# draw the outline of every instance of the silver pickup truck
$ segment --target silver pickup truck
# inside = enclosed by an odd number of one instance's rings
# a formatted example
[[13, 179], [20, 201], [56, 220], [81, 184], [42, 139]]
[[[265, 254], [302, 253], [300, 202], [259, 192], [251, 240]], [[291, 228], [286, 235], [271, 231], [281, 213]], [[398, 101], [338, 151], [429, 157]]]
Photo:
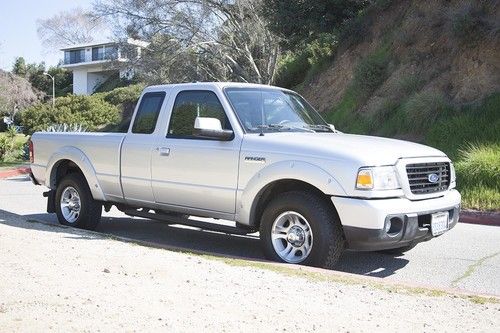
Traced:
[[[443, 152], [423, 145], [385, 138], [344, 134], [325, 122], [307, 101], [293, 91], [270, 86], [234, 83], [193, 83], [153, 86], [146, 88], [142, 94], [126, 133], [34, 133], [30, 144], [32, 181], [50, 188], [44, 194], [48, 199], [47, 211], [56, 213], [61, 224], [94, 230], [100, 219], [102, 208], [108, 210], [113, 206], [130, 215], [228, 233], [243, 234], [259, 232], [264, 251], [268, 258], [279, 261], [332, 268], [344, 249], [403, 252], [454, 227], [458, 220], [461, 197], [455, 189], [455, 174], [453, 165]], [[216, 223], [218, 219], [233, 221], [231, 225]], [[215, 219], [213, 224], [199, 217]]]

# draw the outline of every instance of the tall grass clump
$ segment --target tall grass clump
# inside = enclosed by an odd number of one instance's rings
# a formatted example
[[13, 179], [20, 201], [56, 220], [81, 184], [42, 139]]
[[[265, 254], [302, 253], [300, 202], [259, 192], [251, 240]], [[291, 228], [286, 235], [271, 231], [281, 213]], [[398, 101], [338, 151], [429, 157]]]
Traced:
[[405, 114], [408, 124], [408, 129], [416, 133], [420, 133], [427, 128], [447, 111], [451, 108], [445, 98], [441, 93], [433, 91], [423, 91], [413, 94], [402, 106], [402, 110]]
[[483, 210], [500, 210], [500, 142], [493, 144], [471, 145], [460, 151], [459, 160], [456, 164], [457, 180], [457, 185], [463, 197], [463, 206], [467, 208]]
[[455, 159], [459, 158], [459, 150], [465, 149], [471, 144], [475, 145], [500, 143], [500, 118], [499, 114], [500, 106], [500, 93], [495, 93], [484, 99], [480, 104], [467, 106], [454, 111], [453, 114], [443, 118], [431, 124], [425, 139], [426, 143], [446, 152], [450, 158]]
[[353, 84], [357, 90], [358, 93], [361, 98], [366, 98], [382, 84], [388, 78], [388, 70], [387, 70], [390, 60], [390, 54], [389, 49], [385, 47], [382, 47], [377, 50], [360, 61], [360, 62], [355, 70]]

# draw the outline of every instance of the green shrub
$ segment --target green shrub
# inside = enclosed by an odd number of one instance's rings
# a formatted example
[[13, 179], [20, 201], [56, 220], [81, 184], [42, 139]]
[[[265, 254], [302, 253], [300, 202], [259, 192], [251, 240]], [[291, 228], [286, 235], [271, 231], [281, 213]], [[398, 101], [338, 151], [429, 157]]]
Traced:
[[117, 88], [111, 91], [104, 94], [104, 100], [109, 103], [116, 106], [126, 103], [136, 103], [139, 98], [141, 93], [145, 86], [141, 84], [129, 85], [131, 86]]
[[55, 109], [53, 109], [51, 103], [43, 103], [32, 106], [20, 113], [19, 120], [26, 133], [31, 134], [36, 131], [46, 130], [50, 125], [65, 124], [79, 124], [85, 127], [90, 131], [94, 131], [103, 127], [108, 124], [117, 123], [119, 119], [119, 109], [105, 101], [100, 95], [84, 96], [68, 95], [70, 96], [57, 98]]
[[388, 73], [387, 69], [390, 59], [390, 53], [388, 48], [383, 47], [362, 59], [356, 68], [354, 74], [353, 84], [357, 90], [357, 92], [362, 98], [366, 98], [382, 84], [387, 79]]
[[484, 186], [498, 189], [500, 192], [500, 143], [494, 144], [470, 145], [465, 149], [460, 150], [459, 158], [459, 162], [456, 163], [457, 173], [459, 175], [460, 181], [464, 186], [484, 185]]
[[279, 61], [277, 66], [277, 70], [276, 77], [274, 81], [275, 85], [286, 88], [292, 88], [298, 85], [304, 81], [306, 76], [307, 71], [310, 69], [310, 64], [308, 60], [308, 53], [304, 51], [300, 51], [296, 53], [289, 52], [285, 53]]
[[457, 180], [457, 186], [463, 196], [463, 203], [466, 208], [494, 210], [500, 210], [500, 142], [494, 144], [470, 145], [465, 149], [460, 151], [459, 160], [456, 164]]
[[0, 133], [0, 162], [12, 162], [17, 161], [22, 159], [23, 153], [23, 148], [24, 140], [19, 140], [16, 129], [14, 127], [10, 127], [5, 133]]
[[336, 35], [326, 33], [322, 33], [315, 39], [311, 41], [302, 47], [297, 47], [298, 51], [285, 53], [281, 58], [278, 63], [277, 73], [274, 82], [276, 85], [287, 88], [292, 88], [302, 83], [322, 69], [332, 58], [338, 42]]
[[427, 129], [429, 125], [436, 121], [440, 117], [450, 110], [450, 106], [443, 95], [441, 93], [433, 91], [424, 91], [422, 92], [416, 93], [409, 98], [402, 106], [402, 110], [405, 114], [408, 121], [408, 128], [414, 133], [421, 133]]
[[483, 100], [480, 104], [463, 107], [452, 114], [439, 120], [431, 125], [425, 140], [427, 144], [438, 148], [447, 153], [450, 158], [454, 159], [459, 158], [459, 149], [465, 149], [471, 144], [477, 145], [486, 144], [494, 144], [500, 142], [500, 118], [497, 111], [500, 110], [500, 93], [495, 93]]
[[459, 190], [462, 196], [462, 207], [466, 209], [470, 209], [486, 211], [500, 211], [500, 192], [498, 189], [494, 189], [483, 186], [475, 186], [471, 187], [466, 187]]
[[401, 96], [407, 96], [412, 95], [419, 91], [422, 87], [424, 83], [422, 79], [417, 75], [404, 75], [399, 78], [396, 82], [396, 86], [392, 88]]

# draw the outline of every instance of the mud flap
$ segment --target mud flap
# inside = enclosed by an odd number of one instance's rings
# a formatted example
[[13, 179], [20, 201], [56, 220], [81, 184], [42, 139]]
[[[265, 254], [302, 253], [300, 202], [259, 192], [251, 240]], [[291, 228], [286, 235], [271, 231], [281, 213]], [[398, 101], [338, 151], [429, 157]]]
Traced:
[[50, 213], [54, 213], [56, 212], [55, 205], [55, 199], [56, 191], [54, 190], [49, 190], [51, 191], [44, 192], [42, 196], [47, 197], [47, 212]]

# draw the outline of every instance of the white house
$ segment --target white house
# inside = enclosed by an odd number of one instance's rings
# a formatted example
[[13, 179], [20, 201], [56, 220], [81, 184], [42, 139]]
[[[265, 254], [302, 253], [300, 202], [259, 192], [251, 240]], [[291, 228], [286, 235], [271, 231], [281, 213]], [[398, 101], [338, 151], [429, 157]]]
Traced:
[[131, 39], [128, 39], [124, 47], [115, 42], [110, 42], [86, 44], [72, 46], [61, 49], [64, 53], [64, 62], [61, 67], [69, 70], [73, 72], [73, 94], [86, 95], [92, 94], [97, 86], [102, 83], [115, 73], [119, 72], [120, 78], [125, 78], [132, 79], [134, 72], [132, 66], [117, 66], [122, 69], [116, 69], [116, 66], [111, 66], [113, 61], [128, 62], [141, 56], [141, 52], [143, 48], [147, 47], [148, 43]]

